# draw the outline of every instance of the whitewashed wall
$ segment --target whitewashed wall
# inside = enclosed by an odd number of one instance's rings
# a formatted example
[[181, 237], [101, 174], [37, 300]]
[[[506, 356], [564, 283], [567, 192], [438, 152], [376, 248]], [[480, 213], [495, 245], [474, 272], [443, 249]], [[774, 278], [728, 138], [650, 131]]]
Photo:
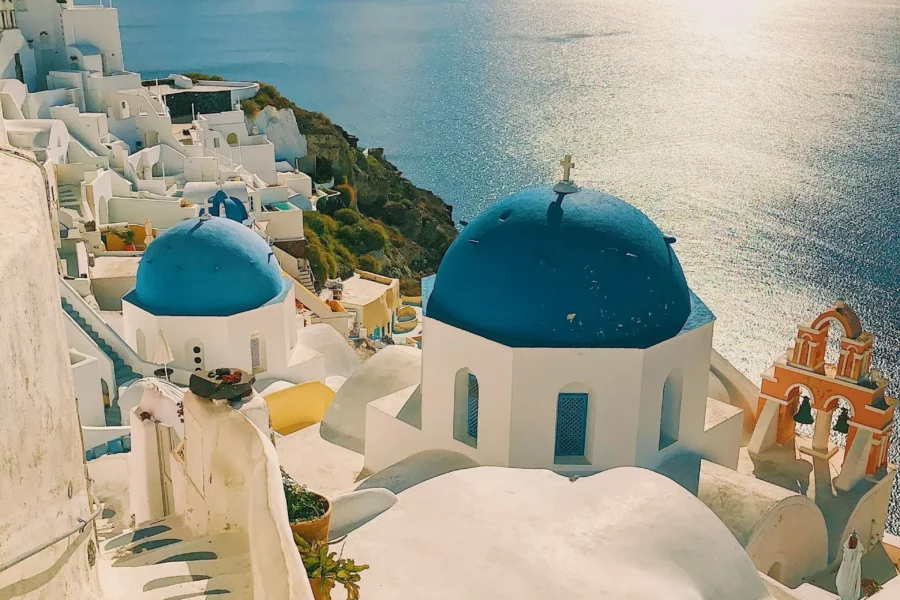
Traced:
[[105, 417], [99, 366], [99, 361], [92, 356], [69, 349], [75, 395], [77, 400], [81, 426], [101, 427], [105, 425]]
[[[137, 352], [137, 331], [141, 330], [144, 334], [146, 354], [152, 360], [158, 340], [158, 331], [164, 331], [175, 359], [170, 365], [192, 371], [198, 367], [207, 370], [219, 367], [238, 368], [251, 371], [250, 339], [255, 334], [261, 334], [265, 345], [265, 371], [257, 374], [258, 379], [278, 377], [297, 383], [314, 379], [324, 379], [324, 357], [315, 352], [300, 353], [307, 360], [292, 364], [291, 357], [297, 342], [297, 323], [293, 289], [289, 289], [283, 301], [227, 317], [188, 317], [156, 316], [123, 299], [123, 311], [126, 341]], [[195, 363], [192, 349], [196, 344], [202, 348], [202, 364]]]
[[125, 222], [135, 224], [141, 224], [149, 218], [153, 227], [159, 229], [167, 229], [184, 220], [198, 216], [199, 212], [199, 205], [181, 207], [177, 199], [166, 200], [149, 198], [129, 198], [116, 196], [111, 198], [108, 204], [109, 210], [109, 223]]
[[[0, 151], [0, 201], [7, 217], [0, 221], [0, 239], [8, 241], [0, 246], [0, 305], [4, 314], [0, 322], [0, 360], [6, 367], [0, 382], [0, 458], [4, 479], [0, 489], [0, 528], [3, 532], [3, 542], [0, 546], [0, 562], [6, 561], [60, 535], [91, 514], [84, 468], [84, 456], [70, 371], [68, 349], [60, 314], [56, 270], [56, 250], [49, 216], [45, 179], [38, 166]], [[0, 591], [21, 600], [92, 600], [101, 596], [96, 569], [87, 564], [87, 546], [94, 532], [89, 528], [0, 574]]]
[[117, 10], [113, 8], [107, 8], [99, 6], [79, 6], [77, 7], [68, 7], [62, 13], [62, 21], [66, 41], [70, 44], [77, 43], [86, 43], [94, 45], [103, 55], [107, 69], [105, 75], [124, 70], [124, 61], [120, 36]]

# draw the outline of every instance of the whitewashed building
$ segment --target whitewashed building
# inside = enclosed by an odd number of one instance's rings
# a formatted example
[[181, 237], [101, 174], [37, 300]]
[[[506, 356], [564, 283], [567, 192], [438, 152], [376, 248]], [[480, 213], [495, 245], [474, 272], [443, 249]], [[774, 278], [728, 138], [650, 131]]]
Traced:
[[123, 297], [123, 316], [126, 341], [143, 360], [153, 360], [160, 340], [166, 339], [174, 358], [170, 366], [199, 373], [223, 365], [251, 372], [259, 378], [278, 378], [297, 383], [326, 377], [323, 355], [297, 343], [297, 329], [304, 325], [297, 317], [293, 281], [284, 275], [271, 249], [261, 237], [242, 224], [225, 217], [203, 217], [182, 221], [158, 237], [145, 252], [137, 272], [135, 288]]

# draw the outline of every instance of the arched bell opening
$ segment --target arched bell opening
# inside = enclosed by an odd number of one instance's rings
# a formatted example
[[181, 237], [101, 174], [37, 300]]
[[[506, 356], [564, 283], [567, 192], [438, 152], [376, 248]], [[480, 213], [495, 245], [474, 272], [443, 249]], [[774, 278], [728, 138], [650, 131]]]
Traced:
[[826, 401], [825, 405], [831, 412], [831, 425], [829, 434], [830, 442], [836, 446], [846, 448], [848, 441], [848, 437], [851, 427], [850, 423], [854, 418], [854, 407], [848, 399], [842, 396], [833, 396]]

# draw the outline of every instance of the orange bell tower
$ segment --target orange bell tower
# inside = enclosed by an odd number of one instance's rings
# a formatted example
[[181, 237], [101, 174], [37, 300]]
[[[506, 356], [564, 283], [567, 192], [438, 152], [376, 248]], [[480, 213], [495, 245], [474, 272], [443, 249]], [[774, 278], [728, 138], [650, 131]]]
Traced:
[[[793, 346], [763, 376], [758, 402], [757, 421], [749, 448], [752, 453], [760, 454], [774, 444], [783, 445], [793, 440], [796, 435], [794, 417], [800, 409], [802, 399], [808, 398], [812, 408], [817, 410], [812, 449], [801, 449], [805, 453], [822, 458], [830, 458], [838, 450], [828, 445], [832, 414], [841, 402], [850, 414], [842, 473], [836, 480], [836, 484], [847, 489], [865, 475], [873, 475], [886, 464], [891, 435], [892, 421], [896, 400], [885, 395], [887, 381], [871, 364], [874, 337], [870, 332], [863, 330], [858, 316], [850, 306], [840, 300], [811, 322], [800, 325]], [[829, 330], [835, 325], [842, 331], [838, 364], [826, 364], [826, 346]]]

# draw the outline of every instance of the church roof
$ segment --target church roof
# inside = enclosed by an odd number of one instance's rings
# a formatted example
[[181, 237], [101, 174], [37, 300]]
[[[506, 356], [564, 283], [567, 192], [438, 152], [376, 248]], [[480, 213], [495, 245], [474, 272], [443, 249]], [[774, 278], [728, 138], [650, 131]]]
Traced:
[[666, 598], [698, 598], [740, 600], [758, 600], [770, 597], [753, 563], [728, 529], [701, 501], [665, 476], [628, 466], [573, 480], [546, 470], [493, 467], [466, 468], [435, 477], [427, 467], [447, 457], [435, 457], [426, 462], [404, 461], [380, 485], [417, 477], [419, 483], [399, 492], [399, 503], [347, 536], [345, 554], [372, 566], [363, 579], [368, 600], [429, 597], [429, 591], [439, 590], [441, 597], [480, 600], [503, 598], [534, 598], [660, 600]]
[[159, 236], [145, 251], [137, 272], [135, 289], [125, 299], [155, 315], [184, 316], [227, 316], [258, 308], [278, 297], [287, 289], [288, 284], [283, 277], [277, 260], [264, 240], [248, 228], [228, 218], [213, 217], [204, 219], [195, 218], [182, 221]]
[[565, 196], [561, 203], [549, 187], [538, 187], [514, 194], [487, 209], [461, 232], [442, 260], [428, 303], [428, 317], [511, 347], [567, 347], [646, 348], [679, 334], [691, 314], [691, 299], [685, 277], [671, 243], [645, 214], [621, 200], [594, 190], [581, 190]]

